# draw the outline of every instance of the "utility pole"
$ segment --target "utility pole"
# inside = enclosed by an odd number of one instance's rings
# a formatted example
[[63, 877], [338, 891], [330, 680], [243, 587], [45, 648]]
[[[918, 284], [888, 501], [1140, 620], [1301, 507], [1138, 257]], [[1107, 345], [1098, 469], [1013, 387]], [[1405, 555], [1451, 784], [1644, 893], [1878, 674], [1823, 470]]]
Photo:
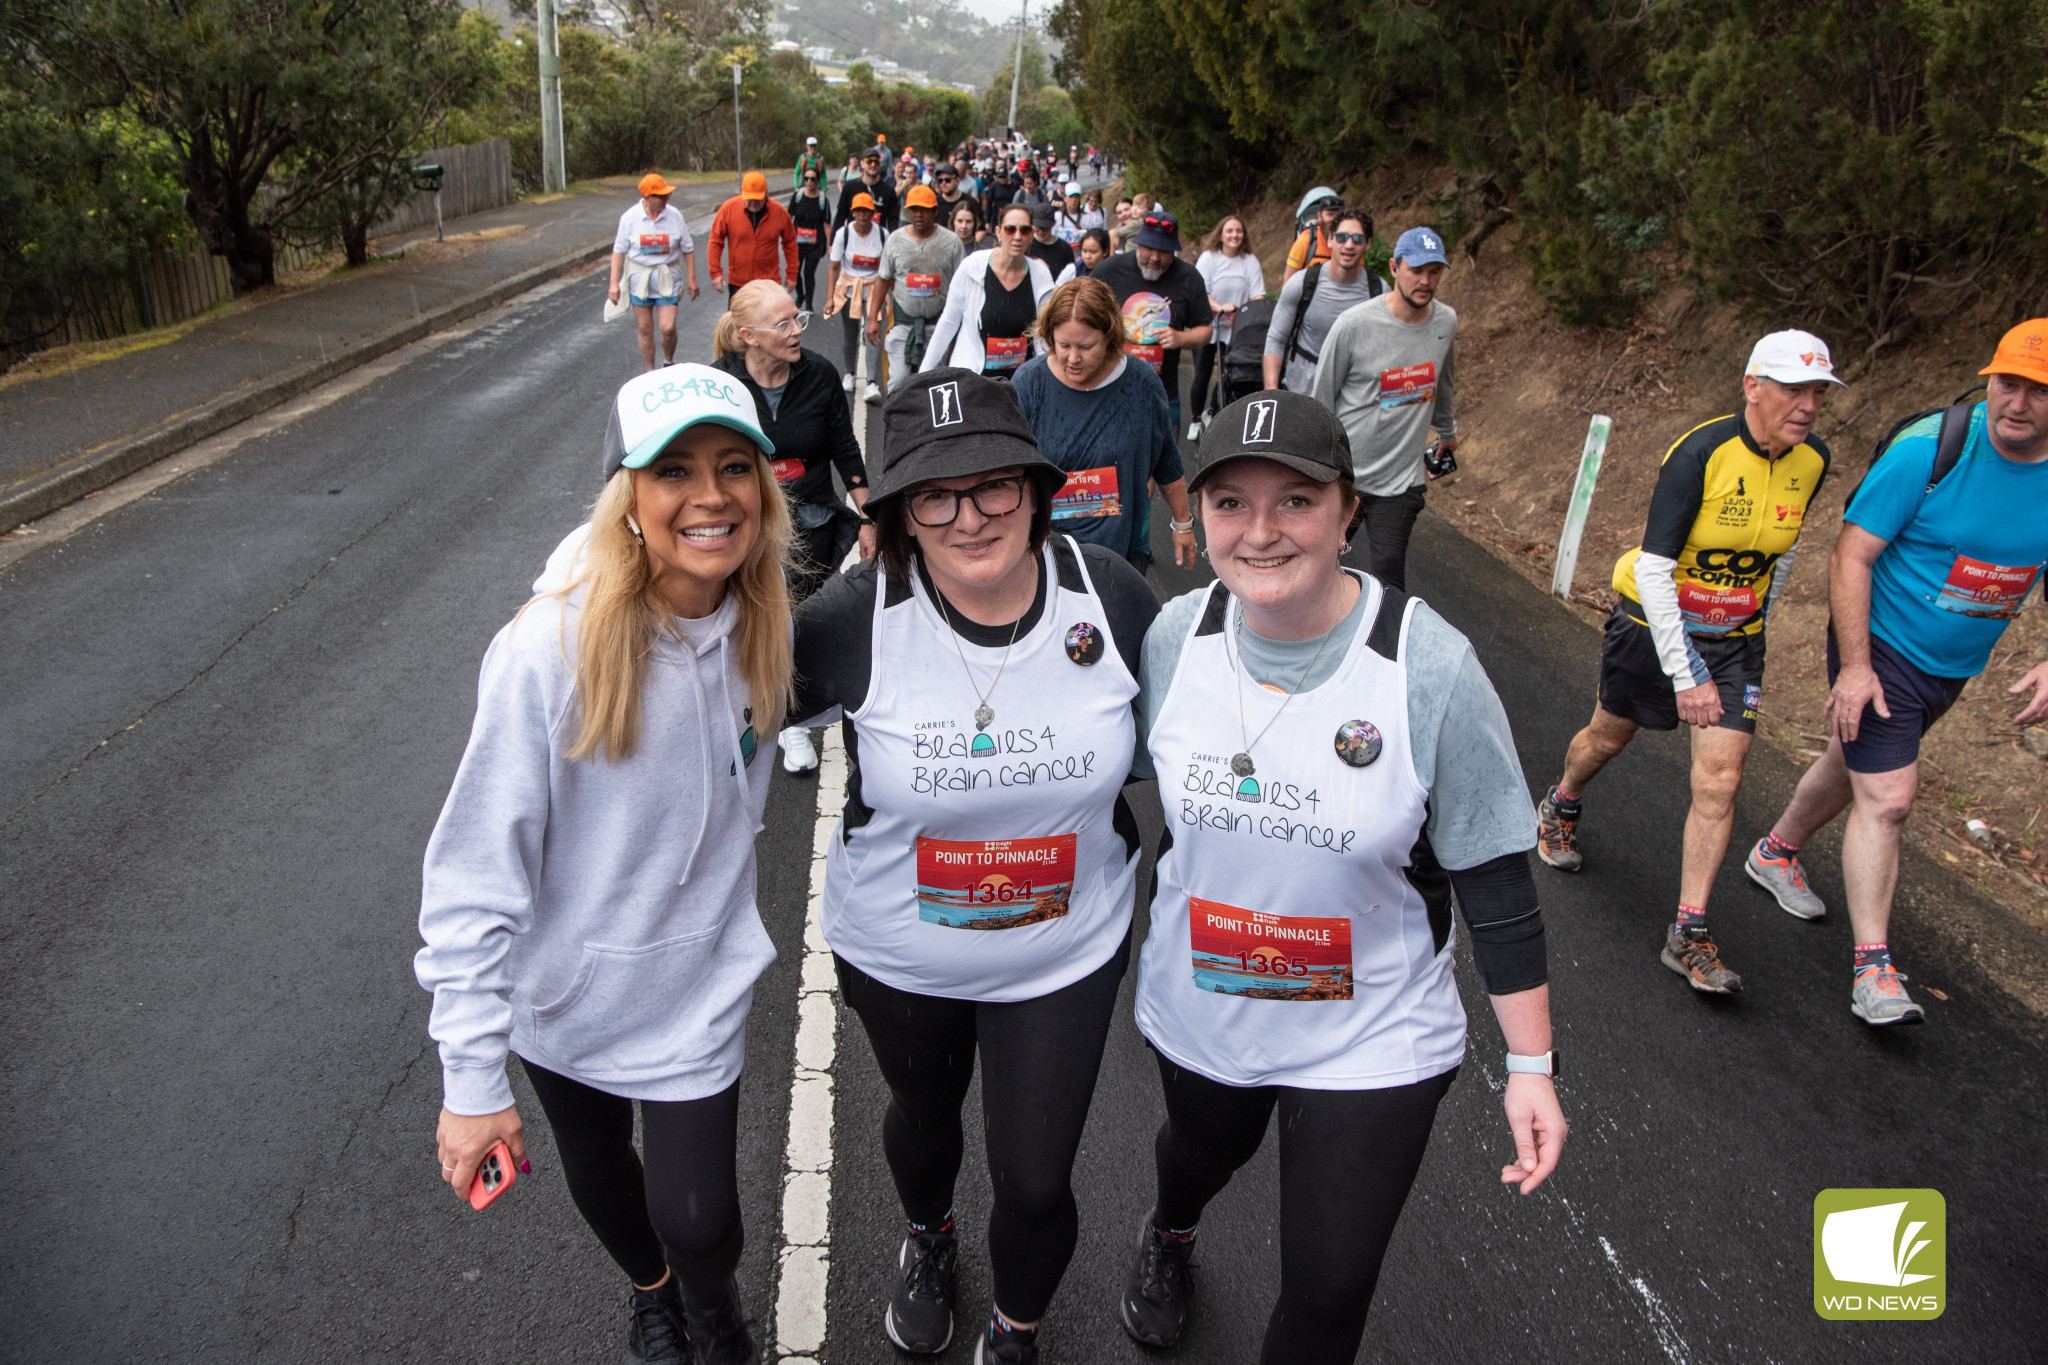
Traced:
[[1028, 10], [1029, 0], [1023, 0], [1020, 16], [1019, 35], [1015, 55], [1013, 59], [1013, 79], [1006, 132], [1013, 134], [1016, 126], [1018, 97], [1021, 74], [1021, 61], [1025, 35], [1028, 22]]
[[553, 0], [537, 0], [538, 65], [540, 87], [543, 187], [545, 193], [558, 193], [566, 189], [565, 164], [563, 155], [560, 98], [560, 65]]
[[744, 189], [744, 164], [741, 146], [741, 125], [740, 98], [743, 67], [741, 63], [735, 61], [732, 66], [734, 114], [735, 118], [735, 143], [736, 171], [742, 183], [741, 188]]

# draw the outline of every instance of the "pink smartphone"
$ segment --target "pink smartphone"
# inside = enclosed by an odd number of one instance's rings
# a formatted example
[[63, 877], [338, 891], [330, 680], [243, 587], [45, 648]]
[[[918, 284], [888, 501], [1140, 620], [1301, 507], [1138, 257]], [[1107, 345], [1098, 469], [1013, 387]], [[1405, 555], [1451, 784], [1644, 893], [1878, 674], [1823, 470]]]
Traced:
[[507, 1144], [501, 1140], [488, 1151], [480, 1164], [469, 1194], [469, 1202], [474, 1210], [483, 1211], [514, 1185], [518, 1176]]

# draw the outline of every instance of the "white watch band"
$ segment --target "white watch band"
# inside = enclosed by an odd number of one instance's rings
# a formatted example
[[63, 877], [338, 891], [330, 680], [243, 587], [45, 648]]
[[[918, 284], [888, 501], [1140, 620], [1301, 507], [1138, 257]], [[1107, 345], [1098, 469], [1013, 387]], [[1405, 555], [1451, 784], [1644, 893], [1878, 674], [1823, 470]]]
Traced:
[[1194, 519], [1190, 519], [1184, 523], [1175, 521], [1169, 517], [1169, 526], [1171, 531], [1177, 533], [1193, 532], [1195, 524]]
[[1531, 1055], [1506, 1054], [1507, 1071], [1511, 1074], [1518, 1073], [1538, 1074], [1554, 1077], [1558, 1074], [1558, 1054], [1554, 1049], [1543, 1054]]

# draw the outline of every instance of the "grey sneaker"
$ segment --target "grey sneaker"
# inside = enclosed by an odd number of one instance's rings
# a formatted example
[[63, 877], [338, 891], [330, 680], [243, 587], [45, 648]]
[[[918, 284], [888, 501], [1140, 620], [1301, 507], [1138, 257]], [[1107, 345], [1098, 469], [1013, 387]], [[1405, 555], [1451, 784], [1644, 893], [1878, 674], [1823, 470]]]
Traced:
[[1742, 979], [1720, 961], [1717, 948], [1705, 929], [1681, 930], [1674, 925], [1669, 931], [1660, 959], [1667, 967], [1684, 977], [1695, 990], [1704, 993], [1733, 994], [1742, 991]]
[[1772, 894], [1781, 908], [1798, 918], [1809, 920], [1821, 918], [1826, 914], [1825, 904], [1811, 889], [1796, 855], [1781, 859], [1768, 858], [1763, 851], [1763, 840], [1752, 847], [1743, 867], [1749, 878]]
[[1852, 990], [1852, 1013], [1872, 1026], [1924, 1023], [1925, 1017], [1923, 1008], [1912, 999], [1902, 983], [1908, 978], [1887, 965], [1868, 969], [1856, 975]]
[[1539, 819], [1537, 849], [1540, 858], [1548, 865], [1565, 872], [1578, 872], [1583, 866], [1576, 836], [1578, 814], [1564, 815], [1547, 791], [1536, 808]]

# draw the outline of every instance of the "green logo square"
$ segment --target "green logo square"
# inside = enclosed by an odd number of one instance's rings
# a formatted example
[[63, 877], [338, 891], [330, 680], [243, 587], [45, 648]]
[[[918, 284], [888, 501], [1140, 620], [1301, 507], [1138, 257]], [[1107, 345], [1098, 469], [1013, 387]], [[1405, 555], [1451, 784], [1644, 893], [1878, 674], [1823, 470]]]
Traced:
[[1831, 1189], [1820, 1192], [1814, 1203], [1814, 1309], [1821, 1318], [1833, 1320], [1926, 1320], [1940, 1317], [1946, 1305], [1945, 1200], [1933, 1189]]

